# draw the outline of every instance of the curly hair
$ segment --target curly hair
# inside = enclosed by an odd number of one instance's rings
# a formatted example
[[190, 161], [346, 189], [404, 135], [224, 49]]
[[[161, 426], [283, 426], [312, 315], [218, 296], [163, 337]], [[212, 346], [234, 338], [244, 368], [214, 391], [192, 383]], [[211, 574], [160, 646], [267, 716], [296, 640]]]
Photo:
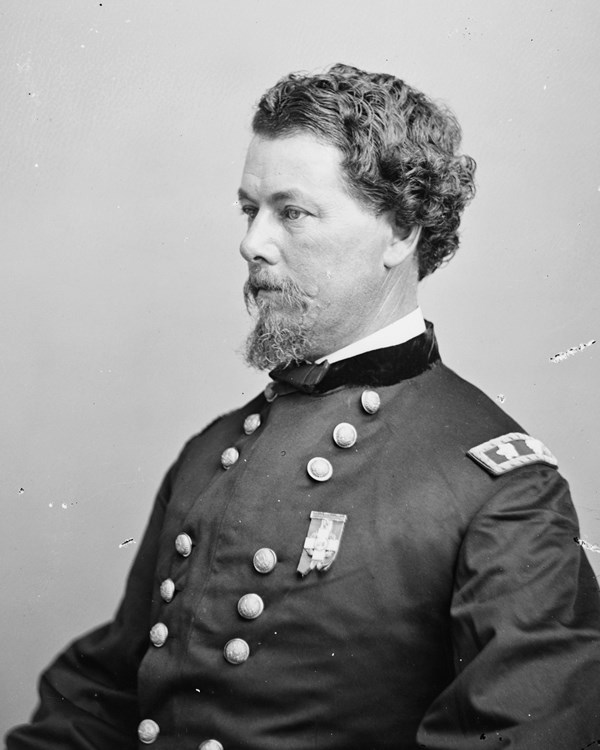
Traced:
[[313, 75], [293, 73], [280, 80], [261, 97], [251, 124], [255, 133], [270, 138], [308, 131], [320, 140], [338, 147], [343, 154], [342, 165], [351, 194], [364, 205], [379, 213], [393, 211], [397, 226], [401, 228], [422, 227], [418, 247], [419, 280], [424, 278], [453, 256], [459, 246], [458, 230], [462, 211], [475, 194], [474, 176], [476, 165], [471, 157], [457, 153], [461, 139], [461, 128], [452, 112], [392, 75], [369, 73], [348, 65], [335, 64], [326, 73]]

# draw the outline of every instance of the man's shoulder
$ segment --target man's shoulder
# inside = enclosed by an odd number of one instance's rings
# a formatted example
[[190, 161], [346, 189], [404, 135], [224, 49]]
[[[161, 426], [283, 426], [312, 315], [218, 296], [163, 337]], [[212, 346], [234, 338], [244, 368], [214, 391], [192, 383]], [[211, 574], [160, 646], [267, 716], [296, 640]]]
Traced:
[[537, 435], [532, 435], [479, 388], [461, 377], [444, 365], [439, 363], [423, 376], [415, 379], [407, 395], [405, 388], [392, 402], [391, 419], [398, 433], [409, 427], [415, 447], [423, 452], [431, 462], [443, 468], [444, 477], [451, 478], [458, 484], [488, 485], [491, 492], [495, 480], [524, 466], [556, 468], [558, 461]]
[[412, 380], [408, 392], [403, 388], [402, 402], [398, 399], [396, 412], [398, 418], [406, 417], [406, 410], [409, 410], [411, 420], [417, 422], [431, 435], [438, 433], [447, 436], [451, 435], [460, 440], [473, 441], [473, 445], [503, 433], [524, 431], [521, 425], [478, 387], [461, 377], [451, 369], [440, 362], [423, 375]]

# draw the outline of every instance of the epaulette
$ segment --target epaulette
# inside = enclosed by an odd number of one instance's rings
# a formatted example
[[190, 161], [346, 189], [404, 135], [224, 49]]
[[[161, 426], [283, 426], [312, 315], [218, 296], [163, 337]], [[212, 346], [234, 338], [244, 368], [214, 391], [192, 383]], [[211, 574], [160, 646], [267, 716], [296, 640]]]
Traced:
[[492, 439], [470, 449], [466, 454], [481, 465], [493, 475], [501, 475], [521, 466], [533, 463], [544, 463], [554, 467], [559, 466], [556, 458], [551, 452], [541, 441], [526, 434], [517, 432], [512, 432]]

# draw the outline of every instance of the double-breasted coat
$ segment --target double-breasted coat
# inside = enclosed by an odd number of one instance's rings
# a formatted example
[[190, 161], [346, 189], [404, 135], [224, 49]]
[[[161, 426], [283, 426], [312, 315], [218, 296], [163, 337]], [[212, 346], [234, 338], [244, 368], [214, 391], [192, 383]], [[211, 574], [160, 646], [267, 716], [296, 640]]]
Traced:
[[[220, 418], [188, 443], [163, 482], [115, 620], [73, 643], [40, 678], [41, 703], [31, 724], [14, 730], [8, 737], [8, 750], [135, 748], [146, 745], [173, 750], [381, 750], [518, 748], [522, 750], [582, 750], [600, 739], [600, 612], [597, 582], [577, 539], [577, 522], [567, 484], [543, 452], [524, 449], [522, 429], [493, 402], [442, 364], [430, 325], [426, 333], [406, 343], [333, 364], [320, 382], [303, 390], [288, 384], [288, 372], [244, 407]], [[514, 437], [487, 450], [500, 468], [512, 457], [526, 456], [496, 476], [468, 455], [471, 448], [504, 434]]]

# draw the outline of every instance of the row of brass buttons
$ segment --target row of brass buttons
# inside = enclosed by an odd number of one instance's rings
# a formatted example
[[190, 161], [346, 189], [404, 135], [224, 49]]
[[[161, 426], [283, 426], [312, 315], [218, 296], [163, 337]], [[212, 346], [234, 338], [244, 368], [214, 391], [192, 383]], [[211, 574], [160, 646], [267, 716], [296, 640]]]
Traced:
[[[258, 618], [264, 612], [264, 601], [257, 593], [249, 593], [244, 595], [239, 599], [237, 607], [238, 613], [244, 618], [249, 620]], [[243, 638], [234, 638], [227, 642], [224, 648], [224, 657], [230, 664], [237, 665], [244, 663], [249, 658], [250, 652], [249, 644]], [[254, 554], [253, 565], [256, 571], [262, 574], [268, 574], [274, 569], [277, 563], [277, 555], [271, 548], [261, 548]]]
[[[160, 733], [160, 728], [157, 722], [151, 719], [143, 719], [138, 726], [138, 738], [144, 744], [151, 744], [156, 741]], [[151, 628], [149, 636], [152, 644], [156, 647], [161, 647], [167, 641], [169, 629], [165, 623], [158, 622]], [[181, 532], [175, 539], [175, 550], [183, 557], [188, 557], [192, 551], [193, 544], [190, 535]], [[160, 596], [167, 603], [172, 601], [175, 591], [175, 583], [171, 578], [167, 578], [160, 583]], [[199, 745], [198, 750], [224, 750], [222, 743], [215, 739], [209, 739], [204, 741]]]
[[[320, 482], [325, 482], [332, 478], [333, 472], [333, 468], [331, 463], [328, 459], [318, 456], [310, 459], [307, 465], [307, 473], [314, 480]], [[335, 443], [338, 447], [345, 449], [353, 447], [357, 440], [357, 430], [351, 423], [343, 422], [336, 425], [333, 430], [332, 436]], [[380, 409], [380, 398], [376, 391], [364, 390], [361, 396], [361, 403], [364, 411], [370, 414], [374, 414]]]

